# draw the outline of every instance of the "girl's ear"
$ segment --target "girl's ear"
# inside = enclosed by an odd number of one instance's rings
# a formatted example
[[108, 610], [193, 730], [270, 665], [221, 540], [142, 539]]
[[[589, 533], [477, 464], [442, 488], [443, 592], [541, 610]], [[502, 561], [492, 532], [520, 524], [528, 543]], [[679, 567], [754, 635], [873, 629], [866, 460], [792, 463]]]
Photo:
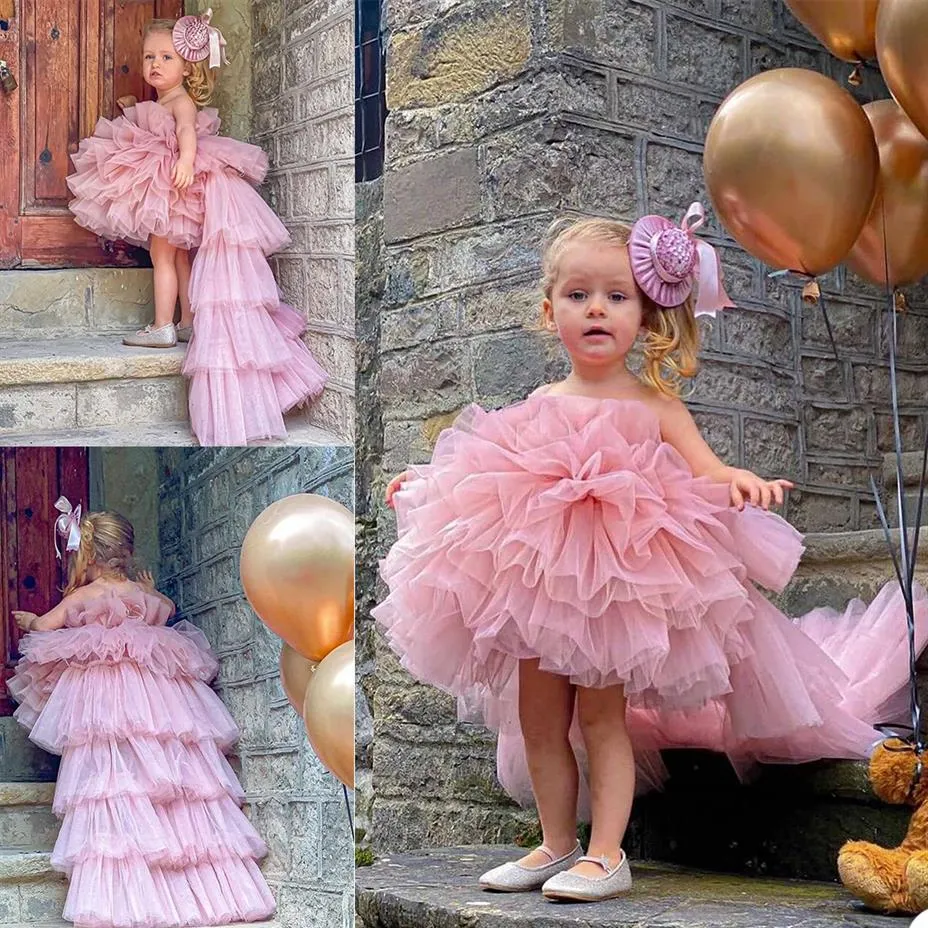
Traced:
[[547, 331], [554, 333], [558, 330], [554, 319], [553, 310], [553, 305], [549, 298], [545, 298], [542, 305], [542, 309], [544, 321], [544, 326]]

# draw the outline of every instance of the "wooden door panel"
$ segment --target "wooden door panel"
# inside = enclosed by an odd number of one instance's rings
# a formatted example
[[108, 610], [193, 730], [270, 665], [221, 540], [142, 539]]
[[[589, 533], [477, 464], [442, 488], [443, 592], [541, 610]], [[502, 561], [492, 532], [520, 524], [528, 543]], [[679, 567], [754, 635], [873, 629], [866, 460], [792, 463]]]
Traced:
[[73, 504], [86, 504], [89, 491], [89, 475], [86, 448], [5, 448], [0, 453], [0, 499], [4, 508], [0, 547], [4, 582], [0, 591], [3, 620], [0, 624], [3, 664], [0, 670], [0, 715], [10, 715], [14, 707], [5, 685], [18, 659], [18, 644], [21, 633], [10, 615], [14, 609], [43, 614], [59, 602], [66, 579], [66, 562], [56, 560], [55, 549], [54, 524], [58, 514], [53, 505], [59, 495], [66, 495]]
[[0, 133], [5, 169], [0, 184], [0, 267], [25, 266], [128, 266], [148, 263], [145, 252], [119, 243], [105, 243], [75, 224], [66, 206], [71, 197], [65, 180], [73, 168], [69, 157], [76, 152], [81, 139], [92, 133], [98, 118], [117, 116], [116, 98], [130, 94], [144, 100], [154, 97], [141, 78], [142, 32], [151, 18], [175, 18], [182, 14], [182, 0], [17, 0], [17, 14], [0, 42], [0, 57], [5, 57], [20, 85], [13, 94], [0, 94]]

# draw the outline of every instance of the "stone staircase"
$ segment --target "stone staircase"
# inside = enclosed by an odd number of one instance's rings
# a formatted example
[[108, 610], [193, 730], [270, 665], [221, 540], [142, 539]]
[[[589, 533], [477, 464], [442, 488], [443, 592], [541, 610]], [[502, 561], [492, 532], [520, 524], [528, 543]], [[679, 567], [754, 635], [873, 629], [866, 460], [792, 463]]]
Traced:
[[[186, 383], [180, 372], [186, 346], [160, 350], [127, 348], [121, 344], [122, 336], [152, 321], [150, 269], [99, 268], [80, 270], [11, 270], [0, 273], [0, 445], [112, 445], [135, 446], [194, 445], [187, 417]], [[287, 418], [290, 444], [343, 444], [337, 436], [313, 423], [311, 410], [297, 410]]]

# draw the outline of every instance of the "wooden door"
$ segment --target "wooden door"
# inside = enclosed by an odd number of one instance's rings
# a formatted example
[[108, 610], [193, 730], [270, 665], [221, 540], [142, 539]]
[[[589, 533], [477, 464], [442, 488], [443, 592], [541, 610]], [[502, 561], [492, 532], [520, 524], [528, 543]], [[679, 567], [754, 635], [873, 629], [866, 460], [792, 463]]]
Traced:
[[0, 448], [0, 496], [4, 509], [4, 518], [0, 527], [0, 564], [3, 581], [0, 585], [0, 653], [3, 659], [0, 669], [0, 716], [10, 715], [15, 707], [7, 691], [7, 681], [19, 657], [17, 649], [21, 633], [10, 615], [14, 609], [42, 614], [58, 603], [66, 580], [65, 562], [56, 559], [54, 525], [59, 513], [53, 508], [57, 498], [63, 494], [75, 505], [82, 504], [86, 511], [89, 489], [88, 450], [80, 448]]
[[144, 251], [121, 243], [105, 243], [75, 224], [66, 207], [71, 196], [64, 180], [73, 169], [70, 159], [81, 139], [91, 134], [98, 118], [118, 115], [115, 100], [129, 93], [141, 99], [153, 98], [141, 77], [142, 34], [145, 23], [152, 18], [175, 18], [182, 13], [183, 0], [2, 0], [14, 12], [11, 18], [0, 21], [0, 57], [7, 62], [19, 85], [11, 94], [0, 90], [0, 267], [75, 267], [140, 264], [147, 261]]

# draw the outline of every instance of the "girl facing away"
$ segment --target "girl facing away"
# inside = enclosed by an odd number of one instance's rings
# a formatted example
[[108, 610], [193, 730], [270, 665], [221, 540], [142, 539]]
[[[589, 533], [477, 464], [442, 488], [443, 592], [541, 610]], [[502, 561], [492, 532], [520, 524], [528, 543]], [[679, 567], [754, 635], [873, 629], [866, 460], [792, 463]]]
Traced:
[[63, 601], [43, 616], [15, 611], [14, 620], [27, 633], [20, 641], [21, 660], [8, 686], [19, 706], [13, 715], [39, 747], [62, 756], [52, 809], [63, 820], [51, 864], [70, 879], [63, 918], [88, 928], [165, 928], [263, 920], [274, 914], [275, 902], [256, 862], [267, 854], [266, 845], [242, 813], [243, 790], [224, 755], [240, 737], [234, 720], [208, 684], [218, 672], [218, 662], [202, 633], [186, 621], [166, 628], [175, 604], [154, 589], [151, 575], [133, 568], [133, 526], [113, 512], [80, 513], [62, 497], [55, 506], [63, 511], [56, 528], [72, 553]]
[[[541, 847], [480, 877], [486, 890], [541, 891], [546, 898], [591, 901], [612, 898], [632, 888], [631, 872], [622, 845], [635, 791], [658, 786], [666, 774], [659, 753], [663, 748], [696, 747], [725, 751], [739, 771], [753, 763], [867, 757], [879, 736], [872, 725], [896, 711], [907, 680], [906, 622], [900, 593], [888, 584], [869, 608], [856, 600], [843, 615], [820, 609], [794, 623], [765, 598], [755, 585], [779, 592], [791, 578], [803, 550], [801, 535], [770, 510], [793, 485], [724, 464], [707, 444], [677, 391], [696, 370], [698, 331], [695, 315], [730, 306], [713, 248], [693, 235], [704, 214], [694, 203], [680, 227], [650, 215], [629, 226], [600, 218], [556, 224], [544, 249], [542, 325], [565, 346], [571, 373], [512, 406], [489, 412], [472, 405], [439, 437], [430, 465], [413, 467], [390, 482], [386, 497], [397, 513], [398, 539], [380, 567], [390, 592], [373, 613], [410, 673], [457, 696], [460, 716], [481, 720], [498, 731], [498, 777], [511, 796], [538, 809], [543, 835]], [[928, 622], [924, 590], [917, 591], [918, 648], [924, 647]], [[592, 823], [586, 854], [576, 841], [578, 811]], [[627, 367], [636, 342], [644, 355], [640, 376]]]
[[[267, 156], [256, 146], [218, 135], [220, 123], [215, 109], [204, 109], [212, 94], [225, 43], [206, 12], [203, 16], [151, 21], [145, 29], [142, 68], [145, 81], [157, 91], [157, 102], [120, 98], [123, 115], [112, 121], [100, 119], [93, 135], [81, 142], [68, 183], [74, 197], [69, 206], [78, 224], [105, 238], [130, 242], [149, 249], [153, 266], [155, 321], [123, 342], [134, 347], [169, 348], [189, 340], [182, 372], [190, 378], [189, 404], [192, 429], [200, 445], [243, 445], [250, 441], [285, 438], [284, 412], [319, 396], [328, 378], [300, 338], [306, 326], [302, 316], [283, 302], [267, 258], [291, 241], [286, 228], [255, 190], [268, 172]], [[179, 325], [174, 324], [178, 300], [180, 304]]]

